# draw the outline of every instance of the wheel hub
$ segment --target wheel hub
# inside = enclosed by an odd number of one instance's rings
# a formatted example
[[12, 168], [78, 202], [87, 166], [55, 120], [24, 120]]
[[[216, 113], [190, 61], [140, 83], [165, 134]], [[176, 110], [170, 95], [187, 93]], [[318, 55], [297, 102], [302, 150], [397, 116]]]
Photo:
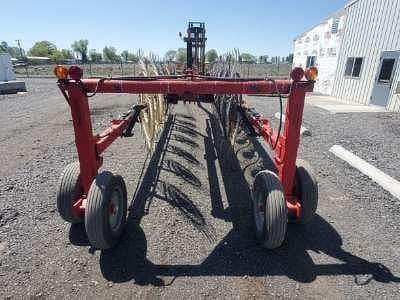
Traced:
[[121, 208], [122, 194], [120, 190], [119, 189], [115, 189], [112, 193], [108, 209], [108, 213], [109, 223], [112, 230], [114, 231], [118, 230], [119, 227], [121, 223], [121, 215], [122, 211]]
[[265, 221], [265, 208], [263, 196], [259, 191], [256, 191], [255, 193], [253, 207], [254, 212], [253, 212], [255, 224], [258, 231], [262, 232]]

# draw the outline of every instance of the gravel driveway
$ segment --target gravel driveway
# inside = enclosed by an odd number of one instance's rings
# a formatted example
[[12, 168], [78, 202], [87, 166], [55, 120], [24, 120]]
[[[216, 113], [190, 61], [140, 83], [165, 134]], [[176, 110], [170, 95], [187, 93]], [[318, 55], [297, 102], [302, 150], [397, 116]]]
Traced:
[[[179, 104], [172, 109], [153, 156], [148, 157], [139, 129], [134, 137], [118, 140], [106, 151], [103, 168], [123, 175], [131, 202], [127, 227], [122, 242], [109, 251], [95, 251], [90, 248], [83, 227], [63, 222], [56, 211], [55, 198], [59, 175], [65, 166], [76, 159], [71, 120], [67, 105], [51, 79], [29, 79], [27, 83], [29, 94], [0, 96], [0, 263], [0, 297], [105, 298], [252, 298], [256, 297], [309, 298], [400, 298], [399, 218], [400, 201], [328, 152], [333, 144], [340, 144], [400, 181], [400, 149], [399, 114], [343, 114], [333, 115], [307, 104], [304, 123], [312, 132], [312, 137], [303, 137], [300, 153], [314, 167], [320, 186], [320, 205], [314, 222], [304, 226], [289, 226], [287, 240], [281, 248], [268, 252], [255, 243], [252, 231], [248, 183], [257, 171], [271, 164], [259, 141], [239, 136], [234, 155], [223, 139], [209, 105]], [[98, 95], [91, 103], [94, 128], [104, 128], [108, 121], [128, 109], [136, 98], [128, 95]], [[275, 99], [252, 97], [251, 101], [260, 111], [271, 117], [279, 110]]]

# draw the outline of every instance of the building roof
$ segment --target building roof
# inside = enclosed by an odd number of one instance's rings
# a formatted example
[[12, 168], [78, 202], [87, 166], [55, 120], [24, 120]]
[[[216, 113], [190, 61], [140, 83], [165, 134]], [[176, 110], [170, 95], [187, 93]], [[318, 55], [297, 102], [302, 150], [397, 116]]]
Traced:
[[350, 2], [346, 4], [345, 8], [347, 8], [351, 6], [360, 1], [361, 0], [354, 0], [350, 1]]
[[320, 22], [301, 34], [300, 34], [294, 38], [294, 41], [304, 36], [309, 32], [320, 25], [325, 23], [329, 20], [333, 18], [336, 18], [342, 16], [346, 13], [346, 8], [361, 0], [352, 0], [343, 8], [339, 10], [338, 10], [333, 13], [329, 15]]

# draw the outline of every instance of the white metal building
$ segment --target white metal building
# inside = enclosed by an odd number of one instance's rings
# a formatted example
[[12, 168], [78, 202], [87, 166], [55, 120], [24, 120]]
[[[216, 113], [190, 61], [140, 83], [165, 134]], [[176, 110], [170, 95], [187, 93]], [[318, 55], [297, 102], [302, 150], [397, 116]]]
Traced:
[[341, 45], [345, 21], [345, 10], [341, 10], [331, 15], [307, 32], [294, 39], [294, 53], [293, 66], [305, 68], [312, 66], [318, 66], [319, 74], [315, 87], [315, 91], [325, 94], [331, 94], [335, 77], [339, 53]]
[[14, 73], [13, 68], [11, 61], [11, 56], [7, 53], [0, 53], [0, 95], [21, 92], [25, 92], [26, 90], [25, 82], [21, 81], [17, 81]]
[[0, 82], [6, 82], [10, 81], [15, 80], [15, 76], [12, 65], [11, 60], [11, 56], [7, 53], [0, 53]]
[[384, 106], [390, 111], [400, 111], [400, 95], [397, 89], [400, 78], [400, 64], [398, 63], [400, 54], [400, 0], [357, 0], [350, 3], [345, 7], [347, 18], [332, 95], [345, 101]]
[[[386, 107], [389, 111], [400, 111], [400, 65], [399, 61], [400, 55], [400, 0], [352, 0], [344, 9], [341, 14], [342, 30], [337, 40], [337, 59], [324, 62], [317, 54], [314, 62], [309, 57], [309, 51], [306, 58], [304, 54], [307, 50], [303, 49], [303, 55], [299, 56], [297, 38], [295, 43], [294, 66], [301, 65], [305, 67], [307, 63], [315, 63], [320, 72], [320, 80], [316, 85], [316, 91], [332, 95], [345, 101], [363, 104], [372, 104]], [[323, 88], [327, 78], [332, 78], [332, 70], [336, 71], [330, 88]], [[327, 48], [332, 46], [331, 42], [324, 40], [320, 48]], [[323, 27], [323, 23], [302, 36], [310, 36], [317, 27]], [[328, 68], [325, 64], [329, 64]]]

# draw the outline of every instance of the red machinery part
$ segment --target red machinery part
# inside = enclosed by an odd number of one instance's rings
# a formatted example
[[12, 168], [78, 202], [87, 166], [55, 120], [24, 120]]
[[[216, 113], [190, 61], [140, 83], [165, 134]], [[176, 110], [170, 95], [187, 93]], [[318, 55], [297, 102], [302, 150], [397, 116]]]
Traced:
[[[102, 162], [101, 153], [116, 139], [120, 137], [129, 124], [130, 119], [113, 120], [111, 126], [102, 133], [97, 135], [93, 135], [87, 93], [125, 93], [138, 94], [142, 93], [190, 95], [209, 94], [246, 94], [251, 95], [264, 94], [288, 94], [283, 132], [278, 136], [273, 130], [268, 120], [261, 116], [251, 117], [250, 122], [256, 132], [271, 146], [275, 144], [278, 138], [277, 146], [274, 150], [274, 161], [278, 170], [278, 174], [283, 186], [289, 213], [295, 216], [299, 216], [301, 207], [294, 193], [297, 151], [299, 146], [301, 126], [306, 92], [311, 92], [313, 88], [313, 81], [301, 81], [305, 72], [300, 68], [295, 68], [291, 74], [292, 80], [242, 79], [229, 79], [198, 76], [191, 74], [184, 76], [164, 76], [157, 78], [106, 79], [81, 79], [83, 72], [79, 67], [74, 66], [69, 69], [69, 75], [71, 79], [59, 78], [59, 87], [70, 105], [74, 128], [76, 145], [80, 164], [81, 186], [83, 193], [76, 202], [76, 211], [82, 213], [84, 207], [83, 200], [86, 196]], [[57, 66], [61, 72], [62, 67]]]
[[[126, 93], [137, 94], [141, 93], [154, 94], [175, 94], [179, 95], [190, 94], [246, 94], [250, 95], [263, 94], [277, 94], [276, 88], [274, 83], [263, 79], [247, 81], [239, 80], [235, 81], [231, 80], [216, 80], [193, 77], [187, 77], [182, 79], [173, 79], [139, 80], [124, 80], [108, 79], [100, 81], [102, 79], [83, 79], [82, 82], [87, 92], [108, 93]], [[289, 80], [275, 80], [279, 93], [286, 94], [290, 93], [291, 83]]]

